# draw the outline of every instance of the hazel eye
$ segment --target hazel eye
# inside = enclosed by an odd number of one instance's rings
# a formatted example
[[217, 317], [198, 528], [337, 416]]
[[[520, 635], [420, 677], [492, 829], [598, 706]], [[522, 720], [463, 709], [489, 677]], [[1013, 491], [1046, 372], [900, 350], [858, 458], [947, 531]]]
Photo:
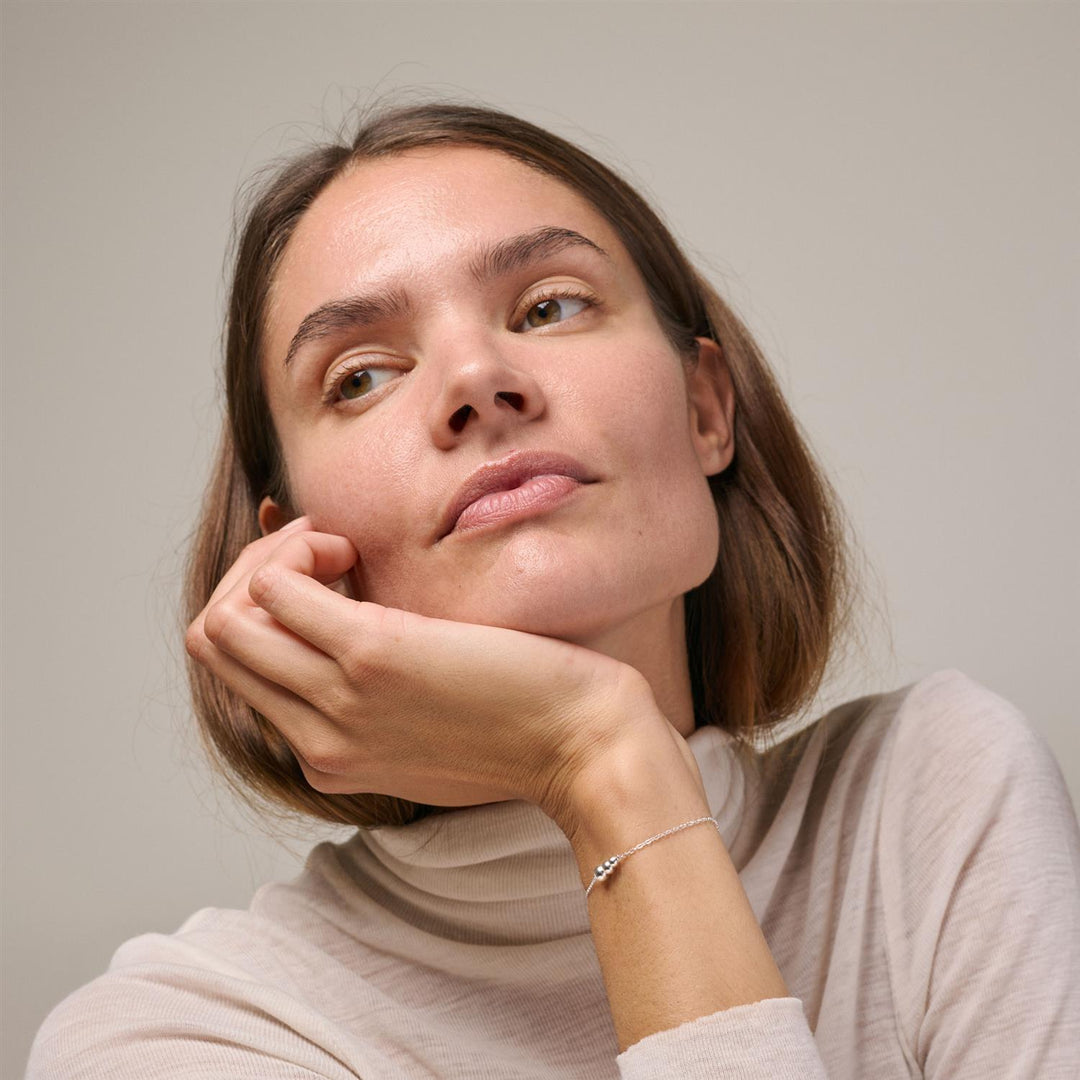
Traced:
[[376, 382], [376, 376], [380, 374], [391, 376], [396, 372], [375, 368], [355, 369], [346, 373], [337, 383], [333, 393], [336, 398], [346, 400], [356, 400], [369, 394], [373, 389], [377, 389], [381, 383]]
[[351, 373], [341, 382], [339, 389], [340, 394], [344, 399], [352, 400], [361, 396], [369, 391], [373, 383], [371, 372], [367, 370], [358, 370]]
[[529, 309], [525, 317], [525, 322], [529, 327], [538, 328], [563, 321], [579, 313], [588, 306], [588, 302], [584, 298], [568, 297], [552, 297], [538, 302]]

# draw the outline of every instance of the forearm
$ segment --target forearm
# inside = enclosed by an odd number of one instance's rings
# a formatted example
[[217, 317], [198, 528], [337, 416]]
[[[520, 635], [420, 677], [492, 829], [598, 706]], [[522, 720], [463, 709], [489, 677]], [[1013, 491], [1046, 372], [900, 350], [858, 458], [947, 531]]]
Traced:
[[[588, 902], [592, 932], [621, 1052], [648, 1035], [738, 1005], [789, 995], [718, 830], [706, 821], [658, 840], [623, 860], [611, 876], [593, 887]], [[656, 729], [655, 737], [647, 735], [597, 764], [576, 786], [566, 830], [576, 856], [583, 883], [587, 885], [599, 863], [672, 826], [710, 814], [694, 763], [686, 761], [667, 731]]]

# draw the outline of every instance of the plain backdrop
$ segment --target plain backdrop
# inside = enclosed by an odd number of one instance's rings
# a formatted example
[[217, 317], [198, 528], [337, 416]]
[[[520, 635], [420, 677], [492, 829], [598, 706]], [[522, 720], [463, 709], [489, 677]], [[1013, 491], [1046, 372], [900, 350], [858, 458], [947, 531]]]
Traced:
[[218, 361], [225, 253], [236, 186], [258, 166], [338, 127], [351, 105], [389, 94], [466, 98], [509, 109], [582, 143], [640, 184], [755, 332], [858, 529], [881, 617], [869, 627], [869, 655], [837, 676], [820, 707], [955, 666], [1017, 705], [1054, 748], [1075, 800], [1080, 792], [1077, 536], [1078, 260], [1078, 8], [1070, 4], [242, 3], [7, 4], [3, 10], [3, 1035], [2, 1075], [20, 1075], [33, 1031], [61, 997], [102, 972], [120, 942], [144, 931], [170, 932], [201, 906], [244, 906], [262, 881], [293, 876], [311, 844], [347, 832], [315, 826], [278, 842], [245, 817], [204, 765], [189, 716], [177, 615], [179, 571], [219, 422]]

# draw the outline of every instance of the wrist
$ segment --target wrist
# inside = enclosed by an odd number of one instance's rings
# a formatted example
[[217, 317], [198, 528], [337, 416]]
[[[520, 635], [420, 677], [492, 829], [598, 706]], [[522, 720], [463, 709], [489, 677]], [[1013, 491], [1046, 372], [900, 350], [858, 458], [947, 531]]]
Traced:
[[627, 737], [616, 742], [576, 775], [567, 795], [565, 810], [557, 821], [571, 843], [584, 883], [590, 880], [597, 865], [613, 855], [626, 851], [653, 835], [684, 822], [712, 815], [694, 756], [682, 737], [661, 715], [662, 724], [637, 726]]

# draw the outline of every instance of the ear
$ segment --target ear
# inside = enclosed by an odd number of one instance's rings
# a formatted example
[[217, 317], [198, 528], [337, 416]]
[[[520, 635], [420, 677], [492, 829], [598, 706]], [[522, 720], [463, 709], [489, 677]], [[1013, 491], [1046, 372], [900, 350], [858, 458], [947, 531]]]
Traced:
[[709, 338], [699, 337], [697, 341], [698, 353], [695, 365], [687, 371], [686, 380], [689, 411], [690, 435], [705, 476], [720, 474], [729, 466], [734, 455], [734, 429], [735, 395], [730, 373], [720, 345]]
[[263, 536], [277, 531], [289, 522], [291, 518], [275, 501], [268, 496], [261, 501], [258, 514], [259, 523]]

